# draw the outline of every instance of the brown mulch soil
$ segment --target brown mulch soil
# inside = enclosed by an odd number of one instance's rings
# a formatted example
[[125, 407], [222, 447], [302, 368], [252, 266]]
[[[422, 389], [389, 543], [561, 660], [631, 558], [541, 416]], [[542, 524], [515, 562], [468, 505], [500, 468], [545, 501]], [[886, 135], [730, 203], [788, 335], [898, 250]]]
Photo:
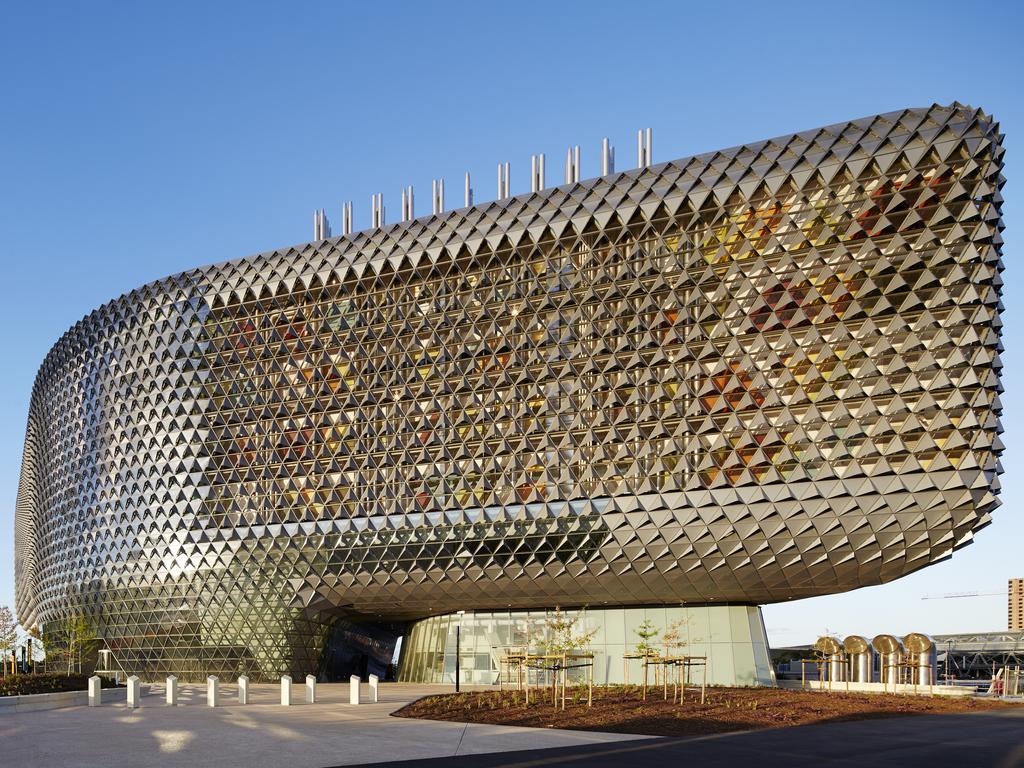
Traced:
[[537, 703], [536, 689], [531, 690], [531, 704], [526, 708], [524, 693], [515, 691], [493, 691], [429, 696], [412, 703], [393, 714], [400, 717], [507, 725], [556, 728], [665, 736], [690, 736], [808, 724], [826, 721], [852, 720], [920, 714], [959, 713], [998, 709], [1022, 705], [1002, 701], [962, 697], [862, 694], [765, 688], [737, 688], [709, 687], [704, 705], [700, 704], [700, 691], [688, 690], [683, 703], [672, 703], [670, 689], [668, 701], [663, 700], [661, 689], [649, 690], [647, 702], [642, 701], [639, 686], [614, 686], [607, 688], [594, 688], [594, 706], [587, 708], [585, 688], [573, 704], [572, 690], [567, 697], [565, 712], [554, 708], [549, 687], [544, 703]]

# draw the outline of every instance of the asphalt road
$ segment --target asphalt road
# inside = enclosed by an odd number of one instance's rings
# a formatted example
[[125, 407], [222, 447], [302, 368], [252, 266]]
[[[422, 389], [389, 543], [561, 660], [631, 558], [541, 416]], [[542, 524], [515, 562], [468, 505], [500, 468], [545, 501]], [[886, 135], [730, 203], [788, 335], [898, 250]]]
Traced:
[[1001, 768], [1024, 767], [1024, 708], [1011, 712], [915, 716], [848, 722], [837, 722], [790, 728], [690, 739], [667, 738], [589, 746], [469, 755], [414, 761], [388, 762], [388, 768], [443, 766], [447, 768], [528, 768], [592, 766], [597, 768], [695, 766], [778, 768], [830, 765], [863, 768]]

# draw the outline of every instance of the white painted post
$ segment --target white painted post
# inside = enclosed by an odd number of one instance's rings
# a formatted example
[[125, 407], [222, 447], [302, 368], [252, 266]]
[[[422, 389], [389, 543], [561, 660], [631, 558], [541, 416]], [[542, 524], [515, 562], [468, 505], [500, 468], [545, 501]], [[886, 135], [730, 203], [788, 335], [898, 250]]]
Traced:
[[292, 700], [292, 678], [287, 675], [281, 676], [281, 706], [291, 706]]
[[166, 678], [166, 704], [170, 706], [177, 706], [178, 680], [176, 676], [172, 675]]
[[371, 674], [369, 677], [370, 703], [378, 703], [379, 698], [378, 689], [379, 679], [377, 675]]
[[137, 708], [141, 705], [139, 703], [140, 693], [140, 683], [139, 679], [136, 675], [132, 675], [127, 678], [126, 704], [127, 708]]
[[207, 703], [209, 707], [217, 707], [219, 704], [219, 677], [211, 675], [207, 677]]
[[350, 678], [350, 704], [357, 705], [360, 703], [360, 676], [356, 675], [352, 675]]
[[102, 686], [100, 677], [94, 675], [88, 679], [88, 704], [90, 707], [95, 706], [100, 706], [102, 702]]
[[307, 675], [305, 679], [305, 695], [307, 704], [314, 704], [316, 701], [316, 677], [312, 675]]
[[238, 678], [238, 697], [240, 705], [246, 705], [248, 702], [248, 688], [249, 680], [247, 676], [243, 675]]

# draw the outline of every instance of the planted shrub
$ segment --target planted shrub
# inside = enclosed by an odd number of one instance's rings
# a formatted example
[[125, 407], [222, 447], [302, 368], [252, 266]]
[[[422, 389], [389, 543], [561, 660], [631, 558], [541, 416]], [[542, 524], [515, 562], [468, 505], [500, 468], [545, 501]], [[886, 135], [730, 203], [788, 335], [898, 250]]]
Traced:
[[[16, 674], [0, 677], [0, 696], [9, 696], [87, 690], [88, 686], [88, 676], [83, 674], [43, 673], [32, 673], [28, 674]], [[103, 678], [101, 687], [108, 688], [115, 687], [113, 681]]]

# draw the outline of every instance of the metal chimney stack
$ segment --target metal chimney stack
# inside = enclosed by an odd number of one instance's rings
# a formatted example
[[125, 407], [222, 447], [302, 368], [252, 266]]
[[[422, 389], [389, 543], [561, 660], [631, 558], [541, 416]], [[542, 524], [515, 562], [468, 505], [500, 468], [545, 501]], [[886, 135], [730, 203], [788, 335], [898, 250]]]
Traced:
[[531, 192], [536, 193], [542, 191], [545, 186], [545, 156], [542, 152], [540, 155], [531, 155]]
[[353, 230], [352, 221], [352, 204], [350, 200], [342, 204], [342, 235], [351, 235]]
[[501, 200], [509, 197], [509, 186], [510, 164], [507, 162], [503, 164], [498, 164], [498, 190], [497, 199]]
[[578, 183], [580, 180], [580, 149], [578, 144], [575, 147], [567, 149], [566, 162], [565, 182], [568, 184], [573, 183]]
[[615, 172], [615, 151], [613, 146], [611, 146], [608, 138], [602, 139], [601, 160], [601, 175], [606, 176]]
[[371, 228], [379, 228], [383, 226], [385, 221], [385, 211], [382, 197], [382, 193], [377, 193], [371, 197]]
[[415, 218], [414, 211], [414, 197], [413, 188], [410, 184], [407, 188], [402, 190], [401, 199], [401, 222], [406, 223], [411, 221]]
[[638, 130], [637, 135], [637, 145], [638, 167], [641, 169], [649, 167], [652, 163], [652, 128]]
[[[652, 128], [637, 131], [637, 156], [639, 169], [649, 167], [652, 163]], [[538, 193], [544, 190], [546, 185], [546, 158], [544, 153], [531, 156], [531, 193]], [[581, 175], [580, 146], [575, 144], [566, 151], [565, 184], [580, 183]], [[497, 164], [497, 200], [510, 198], [510, 162]], [[606, 176], [615, 172], [615, 149], [606, 137], [601, 140], [601, 175]], [[406, 223], [415, 219], [414, 192], [411, 185], [401, 191], [401, 222]], [[371, 228], [379, 228], [385, 225], [386, 217], [382, 193], [371, 195]], [[439, 215], [445, 211], [444, 188], [444, 178], [432, 181], [432, 215]], [[314, 240], [322, 240], [331, 236], [331, 229], [323, 208], [314, 211]], [[353, 217], [351, 200], [342, 204], [342, 235], [350, 235], [353, 231]], [[466, 171], [464, 183], [464, 206], [469, 207], [475, 203], [470, 173]]]
[[320, 209], [314, 212], [314, 223], [313, 240], [318, 241], [326, 239], [331, 236], [331, 232], [329, 222], [326, 216], [324, 209]]
[[432, 181], [432, 214], [437, 215], [444, 212], [444, 178]]

